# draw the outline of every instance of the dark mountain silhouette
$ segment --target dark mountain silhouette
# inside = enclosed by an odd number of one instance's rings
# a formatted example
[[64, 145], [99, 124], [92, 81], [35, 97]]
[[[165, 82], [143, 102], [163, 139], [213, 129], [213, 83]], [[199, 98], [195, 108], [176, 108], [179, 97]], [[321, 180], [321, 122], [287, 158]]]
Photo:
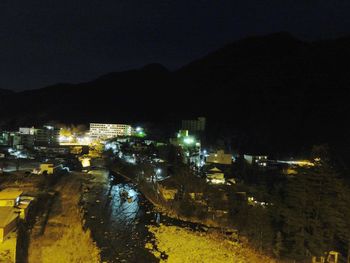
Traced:
[[5, 89], [1, 89], [0, 87], [0, 96], [5, 95], [9, 95], [7, 94], [15, 93], [13, 91]]
[[172, 73], [159, 64], [152, 64], [139, 69], [122, 72], [110, 73], [90, 82], [77, 84], [59, 84], [44, 88], [0, 96], [0, 118], [3, 127], [45, 122], [49, 120], [55, 120], [71, 123], [87, 123], [91, 121], [125, 122], [144, 121], [152, 121], [160, 123], [175, 122], [183, 118], [189, 118], [203, 115], [208, 117], [208, 138], [229, 138], [232, 144], [247, 151], [258, 150], [287, 153], [308, 149], [313, 144], [326, 142], [330, 144], [344, 147], [349, 145], [349, 96], [347, 90], [350, 84], [350, 70], [347, 65], [350, 60], [350, 38], [307, 42], [299, 40], [286, 32], [257, 37], [250, 37], [233, 43], [185, 66]]

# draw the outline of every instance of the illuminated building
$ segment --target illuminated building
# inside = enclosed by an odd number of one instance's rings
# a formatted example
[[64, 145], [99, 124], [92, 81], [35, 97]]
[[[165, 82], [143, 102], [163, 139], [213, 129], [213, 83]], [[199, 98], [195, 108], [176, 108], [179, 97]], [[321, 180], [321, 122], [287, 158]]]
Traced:
[[120, 136], [131, 136], [132, 134], [132, 128], [130, 125], [122, 124], [110, 124], [94, 123], [90, 123], [90, 137], [94, 139], [108, 139]]
[[37, 129], [35, 131], [35, 145], [58, 145], [59, 139], [59, 129], [56, 129], [51, 126], [44, 126], [43, 128]]
[[216, 167], [215, 167], [211, 169], [206, 173], [206, 181], [212, 184], [223, 184], [225, 183], [225, 179], [224, 174], [221, 170]]
[[0, 191], [0, 207], [13, 207], [19, 204], [20, 197], [23, 193], [23, 191], [10, 189], [5, 189], [2, 191]]
[[204, 117], [198, 117], [197, 119], [189, 120], [182, 120], [181, 125], [181, 129], [184, 130], [188, 130], [190, 133], [191, 134], [196, 136], [200, 141], [205, 142], [206, 140], [205, 132], [206, 126], [206, 118]]
[[189, 136], [188, 130], [180, 130], [177, 134], [177, 138], [171, 138], [170, 140], [170, 144], [181, 147], [182, 150], [184, 155], [184, 161], [185, 163], [189, 163], [196, 164], [198, 167], [200, 164], [200, 151], [201, 145], [200, 141], [195, 138], [194, 136], [190, 135]]
[[21, 134], [28, 135], [35, 135], [35, 128], [33, 127], [20, 127], [19, 129], [19, 133]]
[[90, 167], [91, 163], [90, 160], [91, 162], [91, 158], [87, 157], [82, 157], [78, 159], [82, 162], [81, 163], [83, 168]]
[[41, 173], [47, 172], [45, 173], [49, 174], [53, 174], [55, 170], [55, 168], [54, 164], [50, 163], [44, 163], [40, 164], [40, 169]]
[[0, 134], [0, 145], [5, 146], [9, 146], [10, 144], [10, 132], [6, 131], [2, 131]]
[[32, 147], [34, 144], [34, 135], [26, 134], [22, 134], [18, 132], [13, 132], [5, 131], [0, 133], [0, 145], [5, 146], [7, 146], [15, 148], [24, 148], [21, 146]]
[[217, 151], [217, 153], [213, 153], [209, 154], [206, 158], [206, 163], [210, 163], [223, 164], [228, 165], [232, 164], [232, 155], [230, 154], [225, 154], [223, 150], [219, 150], [221, 151]]
[[24, 146], [28, 147], [32, 147], [34, 146], [35, 138], [35, 131], [36, 131], [34, 127], [20, 127], [19, 130], [18, 134], [20, 135], [21, 139], [21, 144]]
[[267, 160], [268, 156], [264, 155], [252, 155], [246, 154], [245, 153], [244, 158], [249, 164], [254, 164], [264, 167], [268, 166], [267, 165]]
[[21, 143], [25, 146], [31, 147], [34, 145], [56, 145], [58, 144], [59, 136], [59, 129], [54, 128], [53, 126], [46, 125], [41, 128], [27, 127], [21, 127], [19, 128], [19, 132], [17, 133], [20, 137], [21, 139]]

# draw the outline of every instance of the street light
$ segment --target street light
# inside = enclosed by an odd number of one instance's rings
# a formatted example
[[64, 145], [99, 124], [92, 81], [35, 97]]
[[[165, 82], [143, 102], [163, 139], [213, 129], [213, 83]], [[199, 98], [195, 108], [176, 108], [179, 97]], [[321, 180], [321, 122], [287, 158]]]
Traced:
[[194, 143], [195, 141], [196, 140], [192, 137], [188, 136], [189, 137], [185, 137], [183, 141], [184, 141], [185, 144], [190, 145]]

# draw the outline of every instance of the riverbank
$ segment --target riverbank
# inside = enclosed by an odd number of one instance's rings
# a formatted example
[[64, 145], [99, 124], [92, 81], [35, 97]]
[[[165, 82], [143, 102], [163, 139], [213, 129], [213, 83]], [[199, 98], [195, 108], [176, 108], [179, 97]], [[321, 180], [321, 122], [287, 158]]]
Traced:
[[161, 224], [158, 226], [149, 226], [149, 230], [154, 234], [155, 238], [154, 242], [146, 244], [146, 246], [161, 262], [172, 263], [190, 263], [194, 262], [211, 263], [231, 262], [240, 263], [250, 263], [254, 262], [265, 263], [276, 263], [278, 262], [271, 258], [258, 253], [250, 248], [239, 243], [230, 241], [223, 238], [219, 235], [192, 231], [186, 228], [182, 228], [174, 226], [168, 226]]
[[84, 179], [80, 173], [72, 173], [62, 177], [53, 189], [59, 194], [55, 197], [43, 235], [37, 236], [31, 233], [30, 238], [28, 256], [28, 263], [35, 263], [40, 262], [44, 263], [87, 262], [95, 263], [100, 262], [100, 252], [96, 245], [93, 241], [89, 230], [83, 231], [82, 220], [79, 204], [81, 183]]
[[[249, 244], [245, 238], [236, 237], [236, 243], [218, 231], [213, 233], [192, 231], [186, 228], [170, 225], [162, 225], [158, 226], [149, 226], [149, 231], [156, 237], [153, 242], [147, 243], [146, 248], [150, 250], [161, 262], [173, 263], [188, 262], [206, 262], [210, 263], [215, 262], [253, 262], [272, 263], [277, 261], [253, 249]], [[208, 218], [204, 219], [200, 219], [193, 217], [188, 217], [180, 214], [177, 210], [172, 208], [170, 203], [163, 199], [156, 191], [152, 184], [135, 176], [128, 174], [120, 174], [124, 171], [118, 171], [115, 166], [113, 171], [121, 176], [130, 180], [137, 185], [139, 190], [153, 205], [160, 213], [174, 219], [197, 224], [211, 228], [224, 229], [235, 229], [231, 224], [221, 224], [214, 220]], [[188, 240], [192, 240], [191, 245], [187, 245]], [[164, 255], [169, 257], [166, 262]], [[220, 250], [225, 251], [220, 255]], [[217, 247], [218, 243], [221, 246]]]
[[181, 214], [175, 209], [172, 208], [167, 201], [163, 199], [153, 191], [152, 190], [147, 184], [147, 182], [144, 182], [144, 184], [139, 184], [139, 188], [140, 190], [143, 194], [153, 205], [157, 211], [168, 217], [183, 221], [194, 223], [206, 226], [206, 227], [219, 228], [232, 228], [232, 225], [224, 225], [210, 219], [199, 219], [195, 217], [191, 217], [185, 216]]
[[[233, 228], [234, 226], [230, 224], [224, 224], [209, 218], [201, 219], [191, 216], [193, 217], [186, 216], [182, 214], [176, 209], [172, 207], [171, 203], [163, 199], [156, 191], [153, 184], [145, 180], [140, 179], [136, 174], [141, 172], [136, 170], [137, 168], [129, 166], [125, 167], [115, 165], [111, 167], [111, 171], [137, 184], [138, 188], [142, 193], [154, 206], [159, 212], [169, 217], [180, 220], [203, 225], [207, 227], [222, 228]], [[124, 172], [124, 168], [128, 168]], [[120, 162], [119, 165], [123, 165]]]

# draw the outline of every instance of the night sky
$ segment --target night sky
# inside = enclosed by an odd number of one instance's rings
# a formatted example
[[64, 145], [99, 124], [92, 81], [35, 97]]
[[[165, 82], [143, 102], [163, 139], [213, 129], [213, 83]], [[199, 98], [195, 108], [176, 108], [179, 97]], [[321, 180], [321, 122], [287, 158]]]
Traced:
[[175, 69], [228, 43], [246, 36], [281, 31], [288, 31], [300, 38], [310, 40], [342, 36], [350, 33], [350, 0], [167, 0], [29, 0], [0, 0], [0, 88], [19, 90], [38, 88], [59, 82], [74, 82], [87, 81], [105, 73], [140, 67], [151, 62], [159, 62], [171, 69]]

